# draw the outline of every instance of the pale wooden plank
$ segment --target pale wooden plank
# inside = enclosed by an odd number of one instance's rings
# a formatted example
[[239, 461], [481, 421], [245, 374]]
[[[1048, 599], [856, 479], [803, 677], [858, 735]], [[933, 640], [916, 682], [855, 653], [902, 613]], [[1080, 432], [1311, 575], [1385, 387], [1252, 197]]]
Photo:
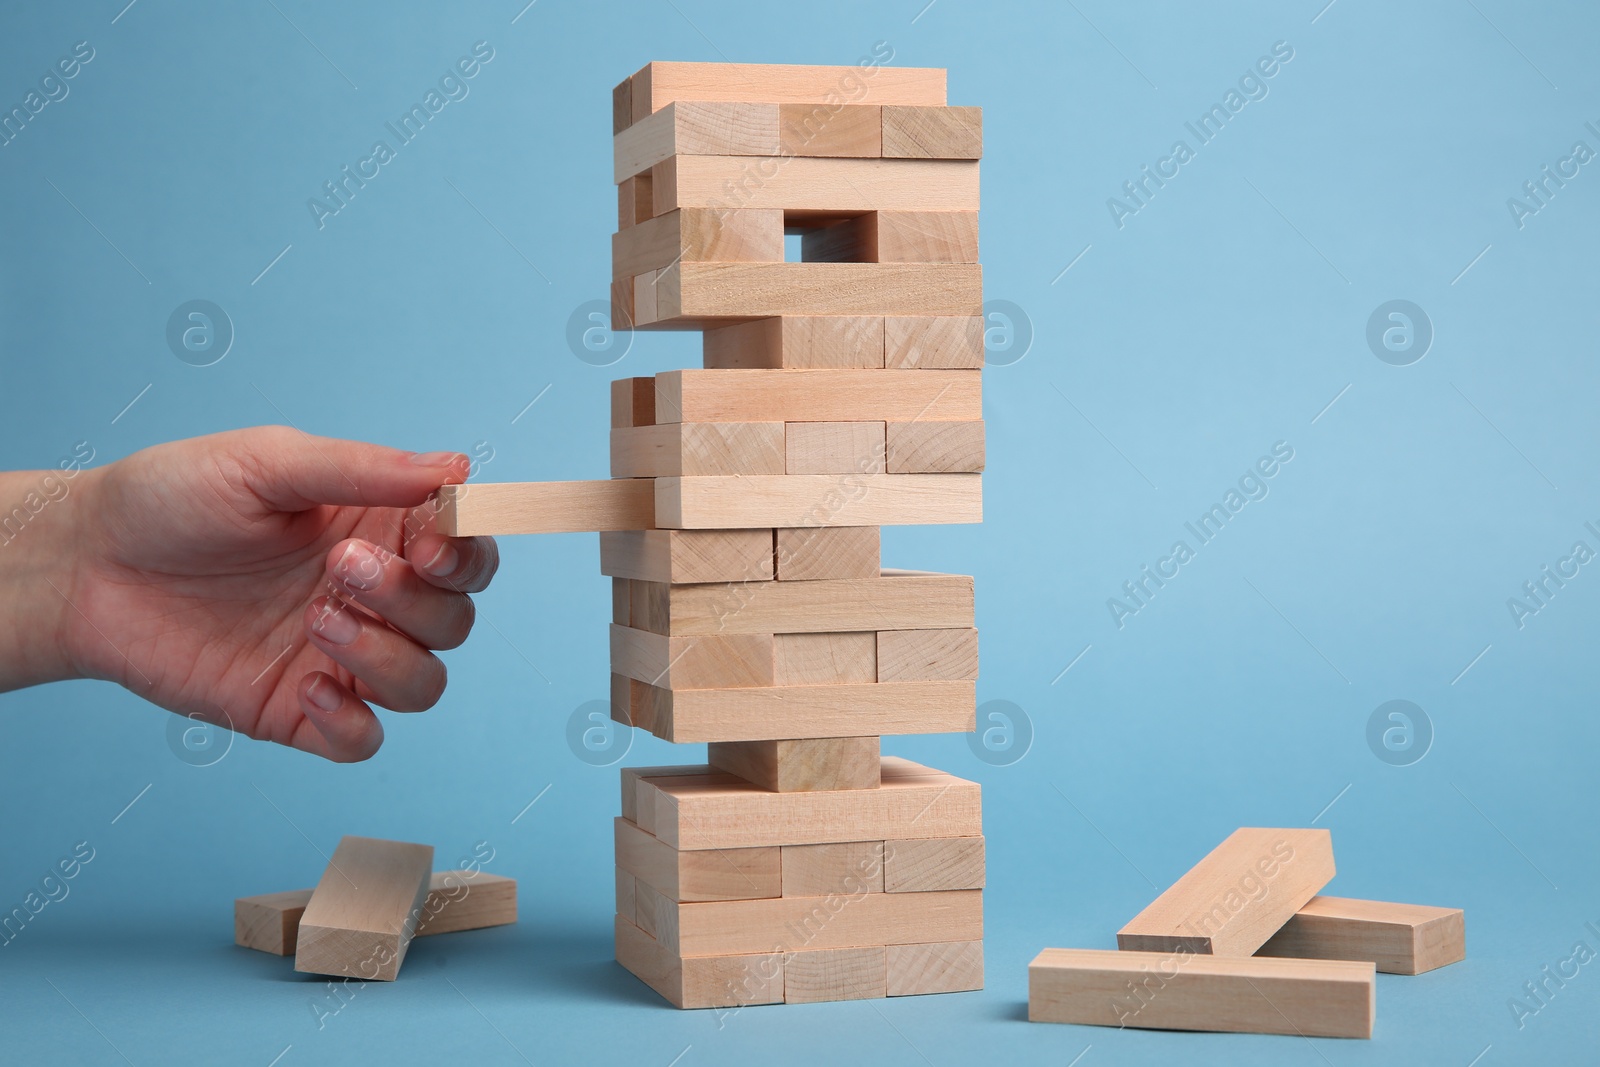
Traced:
[[777, 685], [775, 641], [772, 635], [728, 634], [673, 637], [613, 624], [610, 629], [611, 670], [618, 675], [670, 690], [720, 689]]
[[743, 899], [779, 896], [783, 893], [781, 850], [774, 846], [711, 850], [679, 851], [625, 818], [614, 819], [614, 853], [617, 866], [652, 888], [664, 898], [673, 902]]
[[1462, 960], [1465, 955], [1464, 913], [1461, 909], [1363, 900], [1319, 895], [1313, 898], [1256, 952], [1260, 956], [1372, 961], [1381, 972], [1414, 975]]
[[981, 370], [985, 366], [984, 319], [979, 315], [946, 314], [929, 316], [892, 316], [885, 319], [885, 367], [892, 369], [946, 370], [951, 369]]
[[814, 685], [672, 690], [651, 686], [643, 696], [645, 711], [633, 713], [633, 725], [647, 729], [665, 740], [681, 743], [957, 732], [971, 732], [976, 726], [974, 681], [927, 681], [920, 682]]
[[617, 280], [656, 271], [680, 260], [691, 262], [784, 262], [782, 211], [743, 210], [723, 211], [705, 208], [683, 208], [652, 217], [612, 235], [612, 277]]
[[980, 990], [984, 984], [983, 944], [981, 940], [888, 946], [887, 951], [887, 996], [900, 996]]
[[784, 528], [776, 530], [774, 563], [776, 579], [783, 581], [864, 578], [878, 577], [881, 570], [881, 530], [878, 526], [844, 527]]
[[920, 420], [912, 422], [888, 422], [886, 429], [886, 471], [893, 473], [981, 472], [985, 465], [985, 426], [982, 420], [962, 421], [942, 421]]
[[657, 422], [807, 422], [960, 421], [982, 419], [981, 375], [971, 371], [882, 370], [833, 370], [689, 369], [663, 372], [656, 376], [655, 418]]
[[619, 183], [675, 155], [718, 155], [751, 156], [772, 155], [780, 149], [778, 104], [744, 101], [703, 101], [683, 99], [672, 103], [614, 135], [614, 181]]
[[979, 675], [978, 630], [970, 628], [930, 630], [884, 630], [877, 633], [877, 680], [881, 682], [932, 680], [974, 679]]
[[[774, 538], [771, 530], [644, 530], [640, 531], [605, 531], [600, 534], [601, 572], [617, 579], [638, 579], [656, 583], [762, 582], [774, 579]], [[627, 624], [626, 618], [613, 620]]]
[[982, 889], [985, 885], [985, 840], [980, 836], [891, 840], [884, 843], [884, 886], [886, 892], [918, 892], [961, 889]]
[[797, 897], [677, 904], [675, 920], [657, 934], [663, 946], [682, 956], [730, 955], [777, 949], [792, 951], [866, 947], [939, 941], [974, 940], [982, 938], [982, 892], [977, 890], [907, 894], [865, 893], [851, 899], [846, 907], [829, 906], [829, 897]]
[[939, 107], [905, 106], [885, 106], [882, 112], [882, 153], [884, 157], [897, 158], [977, 160], [982, 154], [982, 108], [973, 106]]
[[819, 316], [976, 316], [982, 310], [982, 266], [970, 263], [734, 262], [679, 262], [635, 279], [633, 317], [634, 327], [707, 328], [725, 325], [731, 320], [789, 315]]
[[[721, 474], [726, 473], [847, 474], [886, 473], [886, 434], [884, 422], [850, 421], [846, 422], [791, 422], [783, 424], [784, 464], [782, 471], [686, 471], [681, 473]], [[718, 423], [706, 424], [689, 424], [683, 425], [740, 425]]]
[[834, 894], [853, 897], [863, 893], [885, 891], [886, 844], [879, 841], [782, 846], [782, 896], [801, 896], [816, 897]]
[[976, 211], [979, 207], [979, 162], [905, 159], [790, 158], [773, 168], [770, 158], [684, 154], [671, 157], [653, 168], [653, 210], [656, 215], [682, 207], [700, 207], [727, 201], [729, 181], [739, 188], [739, 209], [778, 209], [790, 212], [831, 214], [885, 210], [926, 211]]
[[949, 524], [982, 522], [982, 474], [957, 473], [953, 474], [881, 474], [664, 477], [656, 479], [654, 523], [664, 528], [789, 527]]
[[818, 316], [782, 315], [706, 329], [703, 336], [703, 366], [708, 369], [878, 369], [884, 366], [884, 316]]
[[708, 761], [712, 766], [736, 775], [767, 790], [781, 792], [877, 788], [880, 783], [880, 739], [876, 736], [788, 739], [757, 741], [713, 741], [708, 744]]
[[632, 625], [655, 632], [677, 636], [696, 634], [806, 632], [848, 632], [875, 629], [962, 628], [974, 625], [973, 582], [971, 576], [884, 571], [878, 577], [797, 581], [708, 583], [681, 587], [642, 581], [633, 582]]
[[493, 483], [443, 486], [436, 493], [436, 532], [449, 536], [466, 536], [646, 529], [655, 527], [653, 479], [615, 479], [600, 481]]
[[786, 472], [785, 425], [780, 422], [696, 422], [613, 429], [610, 434], [610, 466], [613, 479], [651, 478], [661, 476], [780, 475]]
[[876, 158], [882, 156], [882, 107], [871, 104], [803, 104], [779, 104], [778, 126], [779, 150], [783, 156]]
[[942, 68], [918, 68], [887, 66], [873, 58], [853, 66], [688, 62], [652, 62], [632, 77], [632, 103], [635, 120], [678, 100], [753, 101], [781, 103], [835, 104], [854, 98], [871, 103], [918, 106], [943, 106], [946, 102], [946, 71]]
[[303, 912], [299, 927], [295, 959], [295, 971], [389, 981], [396, 978], [418, 923], [430, 886], [433, 846], [346, 835], [341, 840]]
[[861, 947], [826, 950], [793, 952], [785, 960], [785, 1003], [809, 1003], [878, 998], [888, 996], [888, 949], [884, 947]]
[[736, 1007], [783, 1002], [784, 961], [781, 953], [748, 954], [739, 956], [679, 958], [621, 915], [615, 919], [615, 955], [619, 963], [678, 1008]]

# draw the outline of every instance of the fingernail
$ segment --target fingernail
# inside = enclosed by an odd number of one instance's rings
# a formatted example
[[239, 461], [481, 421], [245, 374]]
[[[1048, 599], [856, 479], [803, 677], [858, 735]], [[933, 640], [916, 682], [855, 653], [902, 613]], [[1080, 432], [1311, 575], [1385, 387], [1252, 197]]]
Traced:
[[343, 603], [333, 598], [326, 598], [317, 612], [311, 624], [311, 629], [315, 634], [336, 645], [348, 645], [356, 640], [360, 632], [360, 623]]
[[341, 703], [341, 696], [331, 684], [325, 678], [318, 676], [307, 690], [307, 697], [316, 707], [325, 712], [331, 713], [337, 710]]
[[410, 462], [419, 466], [453, 468], [461, 466], [466, 463], [467, 458], [463, 453], [446, 451], [425, 452], [411, 454]]
[[423, 565], [423, 570], [429, 574], [440, 577], [453, 573], [457, 568], [459, 561], [459, 554], [455, 547], [448, 542], [444, 542], [429, 561]]
[[383, 577], [382, 564], [374, 554], [363, 545], [354, 542], [348, 545], [334, 569], [335, 576], [346, 586], [357, 591], [371, 591], [380, 585]]

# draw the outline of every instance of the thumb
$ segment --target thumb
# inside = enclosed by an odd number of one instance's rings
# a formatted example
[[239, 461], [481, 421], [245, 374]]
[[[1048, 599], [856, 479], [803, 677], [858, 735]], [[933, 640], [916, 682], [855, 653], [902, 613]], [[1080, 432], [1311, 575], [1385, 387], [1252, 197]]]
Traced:
[[380, 507], [411, 507], [421, 504], [438, 486], [463, 482], [470, 468], [467, 456], [456, 452], [415, 453], [376, 444], [315, 436], [287, 426], [256, 427], [227, 434], [227, 446], [245, 473], [245, 485], [269, 510], [297, 512], [323, 504]]

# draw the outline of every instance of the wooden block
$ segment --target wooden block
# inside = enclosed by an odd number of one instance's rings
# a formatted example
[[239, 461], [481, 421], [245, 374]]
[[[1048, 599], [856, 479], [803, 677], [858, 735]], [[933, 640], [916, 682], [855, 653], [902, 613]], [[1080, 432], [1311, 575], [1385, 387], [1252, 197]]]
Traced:
[[[429, 889], [413, 936], [423, 936], [510, 924], [516, 921], [516, 880], [480, 871], [436, 871], [430, 876]], [[295, 954], [301, 918], [314, 890], [305, 889], [236, 899], [235, 904], [235, 936], [237, 945], [282, 956]]]
[[703, 334], [703, 364], [709, 369], [876, 369], [884, 367], [884, 318], [880, 316], [807, 316], [783, 315], [708, 329]]
[[649, 529], [655, 527], [653, 481], [649, 479], [615, 479], [595, 481], [494, 483], [442, 486], [436, 493], [436, 531], [447, 536], [469, 536]]
[[1465, 952], [1464, 913], [1461, 909], [1390, 903], [1318, 895], [1294, 916], [1256, 952], [1260, 956], [1366, 961], [1374, 962], [1379, 972], [1415, 975], [1464, 959]]
[[777, 104], [742, 101], [706, 101], [679, 99], [614, 135], [614, 181], [619, 183], [676, 155], [715, 156], [772, 156], [779, 152], [779, 108]]
[[673, 637], [613, 624], [610, 630], [611, 669], [614, 673], [652, 685], [674, 690], [705, 689], [729, 689], [744, 686], [770, 686], [776, 683], [774, 638], [768, 635], [734, 634]]
[[971, 628], [933, 630], [886, 630], [877, 632], [877, 680], [881, 682], [974, 679], [979, 675], [978, 631]]
[[970, 732], [976, 728], [975, 682], [967, 681], [916, 682], [752, 687], [738, 688], [673, 690], [650, 686], [644, 697], [644, 710], [632, 712], [633, 723], [666, 740], [680, 743], [958, 732]]
[[1241, 828], [1233, 833], [1117, 933], [1120, 949], [1156, 952], [1184, 951], [1221, 956], [1248, 956], [1254, 953], [1334, 877], [1335, 867], [1329, 831], [1322, 829]]
[[346, 835], [342, 838], [301, 916], [295, 959], [295, 971], [389, 981], [395, 980], [420, 918], [430, 886], [433, 846]]
[[894, 316], [885, 319], [885, 367], [895, 369], [981, 369], [984, 365], [984, 319], [978, 315], [937, 315], [933, 316]]
[[882, 155], [882, 109], [879, 105], [859, 104], [781, 104], [778, 115], [779, 152], [781, 156], [878, 158]]
[[783, 223], [781, 210], [722, 210], [703, 208], [684, 208], [657, 215], [612, 235], [612, 278], [630, 277], [652, 272], [678, 262], [784, 262]]
[[631, 922], [635, 922], [636, 906], [636, 878], [618, 865], [615, 870], [617, 914]]
[[780, 422], [700, 422], [613, 429], [609, 440], [612, 478], [643, 478], [663, 476], [755, 475], [780, 475], [785, 473], [785, 424]]
[[797, 229], [801, 237], [801, 261], [808, 263], [857, 263], [878, 262], [876, 254], [876, 227], [874, 213], [867, 213], [840, 219], [819, 219], [814, 223], [810, 220], [786, 229], [786, 233], [794, 233]]
[[665, 477], [656, 479], [654, 521], [664, 528], [799, 527], [977, 523], [982, 521], [982, 474], [962, 473], [954, 474], [880, 474]]
[[657, 374], [655, 411], [657, 422], [756, 422], [944, 421], [981, 420], [981, 375], [968, 371], [754, 370], [687, 369]]
[[979, 207], [979, 164], [974, 161], [860, 159], [792, 157], [775, 164], [770, 157], [679, 154], [652, 168], [653, 214], [661, 214], [679, 207], [701, 207], [728, 202], [731, 188], [737, 191], [736, 206], [741, 209], [779, 209], [789, 213], [832, 215], [884, 210], [921, 211], [977, 211]]
[[982, 939], [982, 891], [957, 891], [937, 893], [899, 894], [861, 892], [856, 894], [676, 904], [675, 928], [663, 929], [658, 937], [664, 946], [682, 956], [715, 956], [775, 950], [795, 951]]
[[783, 846], [782, 851], [782, 895], [819, 897], [831, 894], [854, 896], [869, 892], [880, 893], [885, 891], [884, 867], [886, 850], [884, 842], [878, 841]]
[[785, 960], [785, 1003], [810, 1003], [886, 997], [888, 978], [888, 949], [884, 947], [862, 947], [791, 953]]
[[678, 1008], [732, 1007], [783, 1002], [784, 960], [781, 954], [774, 953], [724, 957], [679, 958], [622, 916], [617, 916], [615, 927], [617, 961]]
[[632, 597], [628, 578], [613, 577], [612, 582], [612, 589], [613, 623], [626, 626], [630, 624], [631, 615], [630, 602]]
[[628, 127], [632, 122], [631, 78], [624, 80], [613, 88], [613, 135], [618, 134]]
[[985, 884], [985, 842], [981, 836], [887, 841], [885, 845], [885, 892], [919, 892], [964, 889], [982, 889]]
[[613, 280], [610, 287], [611, 313], [610, 327], [615, 331], [634, 329], [633, 302], [633, 280], [629, 279]]
[[769, 791], [788, 792], [877, 788], [880, 783], [880, 745], [878, 736], [862, 737], [790, 739], [759, 741], [713, 741], [708, 746], [708, 761], [713, 767], [726, 771]]
[[[693, 583], [766, 581], [774, 578], [774, 538], [771, 530], [651, 530], [643, 531], [608, 531], [600, 533], [601, 573], [619, 578], [634, 578], [657, 583]], [[628, 619], [613, 619], [627, 625]]]
[[753, 101], [784, 103], [834, 104], [847, 100], [869, 99], [876, 104], [943, 106], [946, 101], [946, 71], [941, 68], [902, 68], [865, 62], [857, 66], [812, 66], [740, 63], [652, 62], [632, 77], [632, 101], [635, 120], [676, 100]]
[[887, 996], [900, 996], [980, 990], [984, 982], [982, 940], [963, 941], [889, 946], [887, 950]]
[[643, 377], [613, 379], [610, 387], [611, 409], [611, 425], [612, 429], [635, 427], [647, 427], [654, 424], [655, 391], [653, 378]]
[[670, 909], [675, 902], [669, 901], [645, 881], [636, 877], [634, 892], [635, 908], [635, 922], [641, 930], [653, 938], [659, 939], [663, 933], [671, 933], [676, 920], [676, 914]]
[[781, 316], [901, 316], [980, 315], [982, 302], [982, 267], [974, 263], [851, 263], [679, 262], [653, 273], [644, 289], [641, 278], [635, 278], [633, 317], [635, 328], [712, 328], [728, 324], [728, 320]]
[[1375, 1013], [1375, 975], [1372, 963], [1204, 956], [1185, 950], [1172, 953], [1046, 948], [1029, 965], [1029, 1021], [1158, 1029], [1285, 1034], [1307, 1037], [1371, 1037]]
[[[885, 472], [886, 452], [885, 422], [791, 422], [782, 424], [785, 455], [784, 474], [861, 474]], [[749, 425], [717, 423], [701, 424], [687, 423], [686, 425]]]
[[648, 684], [613, 671], [610, 676], [610, 703], [612, 720], [630, 726], [650, 731], [654, 726], [655, 703], [648, 698], [649, 690]]
[[878, 681], [876, 658], [876, 634], [869, 631], [848, 633], [803, 633], [774, 635], [772, 648], [774, 653], [773, 684], [781, 686], [824, 684], [867, 683]]
[[649, 809], [658, 838], [686, 850], [902, 839], [923, 836], [976, 836], [982, 834], [979, 785], [901, 759], [883, 757], [880, 788], [772, 793], [734, 776], [639, 778], [641, 799]]
[[875, 578], [881, 571], [881, 529], [876, 526], [858, 527], [830, 527], [784, 528], [776, 531], [775, 576], [782, 581], [864, 578]]
[[620, 232], [650, 219], [654, 213], [652, 175], [649, 171], [628, 179], [618, 185], [618, 228]]
[[982, 420], [964, 421], [919, 421], [910, 422], [892, 422], [886, 424], [887, 470], [892, 473], [928, 473], [981, 472], [985, 464], [985, 428]]
[[670, 587], [650, 582], [634, 583], [633, 626], [672, 636], [695, 634], [805, 632], [849, 632], [878, 628], [895, 629], [972, 627], [974, 616], [971, 576], [884, 572], [880, 577], [834, 580], [720, 583]]
[[882, 113], [882, 155], [891, 158], [975, 160], [982, 156], [982, 108], [973, 106], [947, 107], [885, 106]]
[[671, 902], [746, 899], [782, 896], [783, 884], [780, 848], [773, 846], [739, 849], [679, 851], [621, 817], [614, 821], [616, 865]]
[[978, 263], [978, 213], [974, 211], [915, 212], [911, 211], [880, 211], [866, 217], [871, 220], [866, 229], [866, 240], [870, 253], [869, 262], [890, 263]]
[[[653, 819], [640, 811], [639, 797], [653, 798], [655, 791], [654, 787], [641, 788], [640, 782], [647, 779], [682, 777], [705, 777], [712, 769], [704, 765], [673, 765], [666, 766], [623, 768], [620, 774], [622, 816], [649, 832], [654, 834]], [[732, 776], [722, 775], [723, 780]]]

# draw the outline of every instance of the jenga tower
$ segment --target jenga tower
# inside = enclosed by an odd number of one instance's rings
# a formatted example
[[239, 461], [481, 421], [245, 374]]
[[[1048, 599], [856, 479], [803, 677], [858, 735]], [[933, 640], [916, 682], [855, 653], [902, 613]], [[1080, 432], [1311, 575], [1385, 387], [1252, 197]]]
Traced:
[[[675, 743], [709, 743], [709, 765], [623, 770], [622, 816], [616, 820], [616, 959], [680, 1008], [851, 999], [981, 988], [984, 857], [978, 785], [880, 752], [880, 735], [972, 731], [978, 658], [971, 577], [880, 569], [881, 524], [980, 522], [983, 460], [981, 270], [976, 261], [981, 109], [946, 106], [944, 70], [653, 62], [615, 89], [614, 124], [620, 231], [613, 237], [613, 317], [618, 327], [704, 330], [704, 367], [613, 383], [611, 477], [653, 488], [653, 529], [631, 529], [614, 517], [601, 540], [602, 571], [615, 580], [611, 651], [613, 717]], [[803, 262], [785, 262], [785, 235], [800, 234]]]

